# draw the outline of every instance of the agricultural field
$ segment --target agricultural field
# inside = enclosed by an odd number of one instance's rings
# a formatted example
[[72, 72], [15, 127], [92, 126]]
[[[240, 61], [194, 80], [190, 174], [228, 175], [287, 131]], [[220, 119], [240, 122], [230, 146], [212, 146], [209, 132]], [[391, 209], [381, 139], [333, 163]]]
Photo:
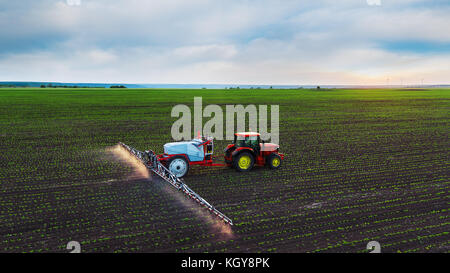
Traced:
[[[0, 252], [68, 252], [65, 247], [69, 241], [79, 241], [83, 252], [368, 252], [366, 246], [369, 241], [379, 241], [382, 252], [450, 252], [449, 219], [449, 167], [450, 89], [330, 90], [177, 90], [133, 89], [118, 90], [102, 89], [4, 89], [0, 91]], [[184, 179], [187, 185], [233, 220], [234, 224], [231, 228], [216, 222], [201, 209], [165, 182], [154, 176], [143, 176], [128, 162], [115, 156], [110, 150], [120, 141], [141, 150], [151, 149], [162, 154], [163, 144], [172, 141], [170, 131], [175, 118], [170, 115], [173, 106], [183, 103], [193, 108], [194, 96], [202, 96], [204, 105], [249, 104], [280, 105], [280, 151], [286, 155], [282, 167], [275, 171], [260, 166], [245, 174], [225, 167], [193, 167]], [[215, 141], [217, 157], [230, 141]]]

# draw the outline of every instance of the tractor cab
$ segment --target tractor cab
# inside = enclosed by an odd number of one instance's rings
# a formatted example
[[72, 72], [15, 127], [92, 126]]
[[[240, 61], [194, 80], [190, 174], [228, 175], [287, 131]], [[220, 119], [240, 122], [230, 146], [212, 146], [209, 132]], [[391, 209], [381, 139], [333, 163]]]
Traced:
[[249, 133], [236, 133], [234, 137], [234, 141], [233, 144], [234, 144], [236, 148], [243, 147], [248, 147], [253, 149], [259, 153], [260, 149], [260, 145], [261, 141], [259, 133], [253, 133], [247, 132]]

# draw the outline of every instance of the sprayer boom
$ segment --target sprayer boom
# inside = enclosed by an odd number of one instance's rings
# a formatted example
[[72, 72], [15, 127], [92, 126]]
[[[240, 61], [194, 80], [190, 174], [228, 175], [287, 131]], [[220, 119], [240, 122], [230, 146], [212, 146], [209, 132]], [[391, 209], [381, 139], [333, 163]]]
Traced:
[[198, 203], [209, 210], [210, 212], [218, 217], [228, 224], [233, 225], [232, 220], [219, 211], [196, 193], [191, 189], [179, 178], [167, 169], [164, 165], [159, 162], [157, 157], [153, 151], [147, 151], [143, 152], [138, 150], [123, 143], [119, 142], [119, 145], [128, 151], [132, 155], [136, 158], [148, 169], [159, 176], [164, 180], [169, 183], [174, 187], [179, 190]]

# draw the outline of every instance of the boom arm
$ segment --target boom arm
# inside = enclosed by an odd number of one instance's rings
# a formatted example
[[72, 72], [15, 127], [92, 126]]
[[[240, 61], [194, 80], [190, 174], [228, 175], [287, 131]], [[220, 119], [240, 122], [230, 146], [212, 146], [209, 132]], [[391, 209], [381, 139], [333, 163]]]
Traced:
[[205, 207], [212, 213], [221, 219], [228, 224], [233, 225], [232, 220], [226, 216], [187, 186], [181, 179], [177, 177], [172, 173], [163, 165], [159, 162], [157, 157], [153, 151], [147, 151], [143, 152], [129, 146], [123, 143], [119, 142], [119, 145], [127, 150], [131, 154], [135, 157], [145, 166], [150, 170], [159, 176], [174, 187], [181, 191], [201, 205]]

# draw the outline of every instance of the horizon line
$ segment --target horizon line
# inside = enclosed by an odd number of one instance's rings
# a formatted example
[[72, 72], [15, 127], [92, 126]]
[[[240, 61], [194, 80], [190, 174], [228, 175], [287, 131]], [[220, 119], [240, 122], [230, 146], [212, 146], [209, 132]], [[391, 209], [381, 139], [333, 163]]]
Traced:
[[322, 84], [318, 83], [310, 84], [265, 84], [237, 83], [137, 83], [115, 82], [111, 83], [103, 82], [74, 82], [52, 81], [0, 81], [0, 84], [28, 84], [26, 83], [35, 84], [68, 84], [72, 85], [79, 84], [107, 85], [176, 85], [199, 86], [229, 86], [233, 87], [244, 86], [268, 86], [266, 87], [275, 86], [293, 87], [298, 86], [298, 87], [313, 86], [354, 86], [358, 87], [362, 86], [373, 87], [373, 86], [386, 87], [393, 86], [391, 87], [412, 86], [450, 86], [450, 83], [424, 83], [416, 82], [418, 83], [394, 84]]

